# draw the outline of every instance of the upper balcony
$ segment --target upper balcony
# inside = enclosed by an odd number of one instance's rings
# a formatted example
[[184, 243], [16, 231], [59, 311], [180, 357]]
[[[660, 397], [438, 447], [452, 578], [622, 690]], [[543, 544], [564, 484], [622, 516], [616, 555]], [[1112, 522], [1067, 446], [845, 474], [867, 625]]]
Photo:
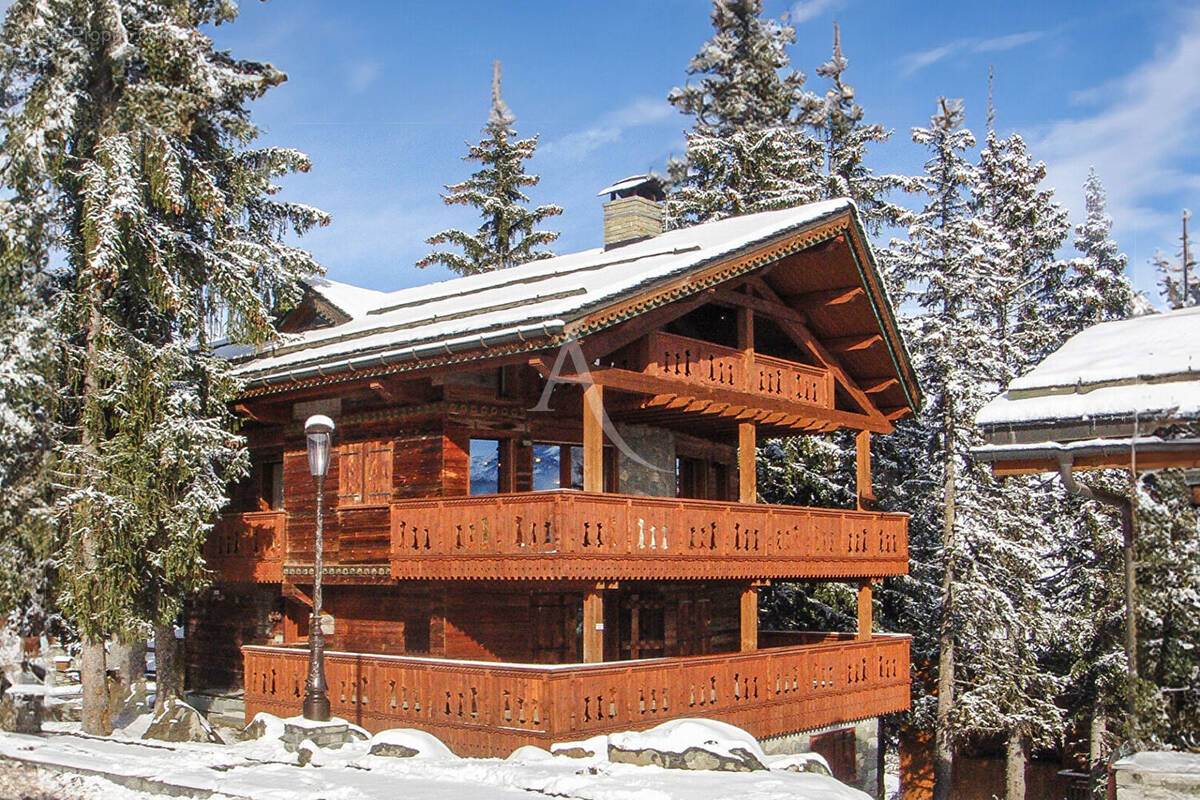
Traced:
[[205, 544], [204, 553], [206, 562], [222, 580], [233, 582], [280, 582], [282, 577], [286, 519], [284, 511], [263, 511], [226, 515], [218, 521]]
[[391, 504], [391, 574], [393, 578], [460, 579], [565, 579], [606, 580], [627, 579], [864, 578], [904, 574], [907, 569], [907, 515], [606, 494], [561, 490], [547, 492], [404, 501]]

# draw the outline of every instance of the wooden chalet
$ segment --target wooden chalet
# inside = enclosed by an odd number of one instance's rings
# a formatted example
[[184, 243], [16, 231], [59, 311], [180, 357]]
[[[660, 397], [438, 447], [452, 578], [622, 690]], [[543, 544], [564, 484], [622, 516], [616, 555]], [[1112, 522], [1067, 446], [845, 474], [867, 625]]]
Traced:
[[[764, 739], [845, 725], [909, 707], [909, 638], [873, 632], [871, 582], [908, 571], [907, 515], [871, 511], [870, 439], [916, 406], [918, 388], [856, 211], [847, 200], [756, 214], [650, 236], [637, 226], [657, 212], [652, 199], [618, 189], [605, 208], [637, 223], [609, 225], [607, 247], [387, 294], [314, 279], [301, 306], [281, 322], [287, 338], [269, 350], [233, 356], [248, 384], [238, 403], [255, 465], [208, 545], [216, 587], [193, 607], [187, 637], [192, 686], [244, 687], [245, 713], [298, 714], [304, 691], [315, 516], [315, 486], [307, 470], [302, 422], [313, 413], [328, 414], [338, 425], [325, 496], [325, 587], [327, 670], [333, 713], [371, 729], [423, 727], [462, 755], [505, 755], [519, 745], [567, 741], [696, 715], [728, 721]], [[758, 504], [756, 491], [755, 442], [839, 430], [858, 431], [858, 509], [836, 510]], [[854, 631], [767, 632], [758, 630], [757, 592], [774, 580], [848, 581], [859, 591], [859, 623]]]

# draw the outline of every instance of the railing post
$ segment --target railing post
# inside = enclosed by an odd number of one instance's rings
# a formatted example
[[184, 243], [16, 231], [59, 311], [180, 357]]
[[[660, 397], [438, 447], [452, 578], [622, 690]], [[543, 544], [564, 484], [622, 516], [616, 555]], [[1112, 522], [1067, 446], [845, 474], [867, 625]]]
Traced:
[[588, 663], [598, 663], [603, 661], [604, 626], [603, 601], [603, 593], [600, 585], [592, 585], [585, 590], [583, 604], [583, 662]]
[[758, 590], [754, 584], [749, 584], [742, 588], [740, 608], [740, 623], [741, 637], [740, 648], [741, 652], [751, 652], [757, 650], [758, 646]]
[[757, 500], [756, 467], [756, 425], [752, 422], [738, 424], [739, 503], [755, 504]]
[[583, 392], [583, 440], [584, 460], [583, 469], [584, 491], [600, 493], [604, 490], [603, 452], [603, 387], [596, 384], [586, 385]]
[[870, 580], [864, 580], [859, 583], [857, 603], [858, 607], [858, 626], [857, 639], [862, 640], [871, 640], [872, 626], [872, 588]]

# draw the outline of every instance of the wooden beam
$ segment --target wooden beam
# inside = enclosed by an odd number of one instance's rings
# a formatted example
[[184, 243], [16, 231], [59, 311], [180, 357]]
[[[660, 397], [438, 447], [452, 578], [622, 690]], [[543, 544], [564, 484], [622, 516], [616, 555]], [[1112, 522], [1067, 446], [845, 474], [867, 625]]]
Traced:
[[580, 343], [589, 364], [595, 359], [613, 352], [662, 327], [672, 321], [711, 301], [715, 292], [715, 287], [700, 292], [695, 295], [625, 321], [618, 325], [585, 337]]
[[740, 423], [738, 427], [739, 502], [747, 504], [753, 504], [757, 502], [756, 468], [756, 427], [754, 423]]
[[591, 384], [585, 387], [583, 394], [583, 452], [584, 491], [600, 493], [604, 491], [603, 458], [603, 386], [596, 384]]
[[871, 467], [871, 433], [867, 431], [860, 431], [856, 438], [856, 477], [857, 505], [859, 510], [866, 510], [866, 501], [875, 501], [876, 497], [873, 490]]
[[832, 352], [843, 354], [853, 352], [861, 352], [883, 343], [883, 337], [878, 334], [869, 334], [834, 338], [827, 340], [826, 345]]
[[869, 395], [882, 393], [900, 385], [899, 379], [892, 377], [883, 377], [876, 379], [865, 379], [863, 389], [865, 393]]
[[745, 392], [707, 386], [675, 378], [649, 375], [613, 367], [593, 367], [590, 372], [591, 379], [598, 385], [608, 386], [615, 390], [650, 395], [672, 395], [677, 398], [704, 399], [728, 404], [732, 408], [720, 415], [732, 414], [733, 407], [740, 409], [754, 409], [753, 413], [778, 412], [802, 415], [856, 430], [870, 430], [877, 433], [890, 433], [894, 427], [878, 413], [868, 415]]
[[889, 422], [893, 422], [909, 414], [912, 410], [906, 406], [902, 406], [900, 407], [888, 407], [881, 410], [884, 416]]
[[864, 580], [859, 583], [857, 601], [858, 609], [858, 622], [857, 639], [862, 640], [870, 640], [872, 633], [872, 616], [873, 610], [872, 589], [870, 580]]
[[743, 587], [740, 600], [740, 652], [751, 652], [757, 650], [758, 642], [758, 590], [753, 584]]
[[285, 579], [281, 585], [281, 593], [284, 597], [295, 600], [311, 608], [314, 605], [312, 599], [289, 580]]
[[713, 297], [713, 302], [717, 304], [753, 310], [766, 316], [779, 318], [801, 323], [807, 322], [805, 316], [791, 307], [778, 302], [764, 299], [751, 295], [728, 291], [718, 291]]
[[787, 299], [805, 308], [822, 308], [826, 310], [836, 310], [837, 307], [845, 305], [859, 298], [865, 298], [865, 291], [861, 285], [855, 285], [831, 289], [816, 291], [793, 296]]
[[583, 645], [582, 661], [586, 663], [598, 663], [603, 661], [604, 626], [604, 610], [603, 593], [600, 587], [594, 585], [589, 587], [584, 591], [582, 631]]
[[[888, 430], [879, 432], [890, 432], [890, 426], [876, 407], [845, 370], [841, 363], [815, 336], [805, 325], [784, 320], [779, 322], [781, 329], [801, 348], [807, 350], [819, 361], [822, 366], [830, 371], [837, 382], [860, 406], [864, 414], [888, 425]], [[763, 281], [763, 291], [772, 291]], [[855, 291], [862, 295], [862, 287], [855, 287]], [[773, 299], [783, 302], [776, 294]]]

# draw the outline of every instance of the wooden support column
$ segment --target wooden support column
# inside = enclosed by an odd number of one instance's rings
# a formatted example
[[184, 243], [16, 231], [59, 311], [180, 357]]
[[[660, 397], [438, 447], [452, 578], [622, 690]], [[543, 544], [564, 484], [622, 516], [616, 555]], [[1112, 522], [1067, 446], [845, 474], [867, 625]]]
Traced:
[[583, 473], [584, 491], [600, 493], [604, 490], [603, 451], [603, 386], [591, 384], [584, 387], [583, 398]]
[[582, 660], [586, 663], [598, 663], [603, 661], [604, 651], [604, 601], [602, 589], [598, 586], [593, 586], [585, 590], [583, 602]]
[[739, 502], [747, 504], [757, 503], [756, 462], [756, 426], [752, 423], [740, 423], [738, 427], [738, 459], [739, 481]]
[[744, 306], [736, 309], [737, 319], [737, 346], [743, 353], [744, 360], [743, 367], [743, 384], [740, 388], [746, 391], [757, 391], [758, 387], [754, 370], [754, 311]]
[[867, 640], [871, 638], [872, 626], [872, 588], [870, 580], [860, 581], [858, 592], [858, 626], [857, 639], [862, 640]]
[[856, 435], [856, 464], [857, 506], [859, 511], [867, 508], [867, 503], [876, 500], [873, 489], [871, 469], [871, 431], [862, 430]]
[[753, 585], [748, 585], [742, 589], [740, 607], [740, 651], [745, 652], [751, 652], [757, 650], [758, 640], [758, 588]]

